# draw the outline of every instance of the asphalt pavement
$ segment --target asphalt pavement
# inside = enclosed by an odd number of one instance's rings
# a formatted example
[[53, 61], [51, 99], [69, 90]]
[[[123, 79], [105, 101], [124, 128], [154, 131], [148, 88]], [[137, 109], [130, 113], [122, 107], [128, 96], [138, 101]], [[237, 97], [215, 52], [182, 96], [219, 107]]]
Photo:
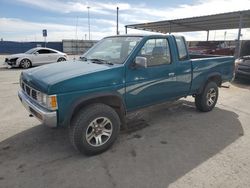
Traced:
[[213, 111], [206, 113], [199, 112], [195, 109], [193, 97], [189, 97], [172, 103], [166, 103], [138, 111], [129, 115], [128, 120], [129, 130], [121, 133], [117, 141], [111, 149], [100, 155], [89, 157], [77, 153], [69, 143], [67, 129], [51, 129], [42, 125], [35, 118], [31, 118], [20, 102], [17, 96], [19, 76], [22, 69], [8, 69], [4, 66], [0, 66], [0, 147], [0, 187], [7, 188], [21, 187], [26, 188], [32, 187], [41, 188], [46, 187], [65, 188], [69, 187], [74, 188], [110, 188], [114, 187], [123, 188], [130, 188], [203, 187], [240, 187], [244, 188], [250, 186], [250, 95], [250, 81], [240, 80], [225, 84], [228, 88], [221, 88], [218, 103]]

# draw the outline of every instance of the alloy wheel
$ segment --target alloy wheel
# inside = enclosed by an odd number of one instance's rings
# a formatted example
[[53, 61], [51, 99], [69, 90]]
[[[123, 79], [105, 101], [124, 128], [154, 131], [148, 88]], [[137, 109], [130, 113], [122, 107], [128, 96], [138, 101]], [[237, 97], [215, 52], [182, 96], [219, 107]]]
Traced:
[[111, 122], [108, 118], [104, 117], [99, 117], [90, 122], [86, 130], [86, 137], [85, 137], [89, 145], [90, 144], [92, 146], [97, 147], [102, 145], [106, 143], [110, 138], [112, 134], [113, 128], [113, 126]]
[[207, 104], [208, 106], [212, 106], [215, 102], [216, 100], [216, 96], [217, 94], [215, 89], [214, 88], [210, 88], [207, 93], [207, 97], [206, 95], [207, 100]]

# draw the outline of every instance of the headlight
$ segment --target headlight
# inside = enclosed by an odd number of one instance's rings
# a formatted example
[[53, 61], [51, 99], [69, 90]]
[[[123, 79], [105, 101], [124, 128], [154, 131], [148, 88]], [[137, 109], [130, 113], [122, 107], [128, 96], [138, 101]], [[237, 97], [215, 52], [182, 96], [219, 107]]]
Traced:
[[57, 105], [57, 96], [55, 95], [47, 95], [41, 92], [37, 92], [37, 99], [38, 103], [45, 107], [46, 108], [52, 110], [56, 110], [58, 106]]
[[15, 58], [9, 59], [10, 62], [14, 62], [19, 58], [17, 57]]

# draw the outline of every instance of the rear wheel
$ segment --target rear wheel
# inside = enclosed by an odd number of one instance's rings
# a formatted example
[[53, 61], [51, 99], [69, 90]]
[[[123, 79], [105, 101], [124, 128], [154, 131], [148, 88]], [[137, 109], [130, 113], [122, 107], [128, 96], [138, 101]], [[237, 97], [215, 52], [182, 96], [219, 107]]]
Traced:
[[60, 58], [56, 61], [58, 62], [66, 61], [66, 59], [61, 57], [62, 58]]
[[101, 153], [105, 151], [112, 146], [118, 135], [120, 130], [120, 120], [118, 115], [114, 109], [104, 104], [94, 104], [86, 107], [79, 111], [79, 112], [73, 119], [70, 128], [70, 139], [73, 145], [76, 149], [82, 153], [89, 155], [93, 155]]
[[195, 96], [195, 100], [196, 108], [201, 111], [203, 112], [207, 112], [212, 110], [216, 104], [218, 99], [218, 87], [216, 83], [212, 82], [208, 82], [203, 91], [201, 94]]
[[31, 61], [27, 59], [23, 59], [22, 61], [21, 59], [20, 66], [25, 69], [32, 67], [30, 66], [32, 66]]

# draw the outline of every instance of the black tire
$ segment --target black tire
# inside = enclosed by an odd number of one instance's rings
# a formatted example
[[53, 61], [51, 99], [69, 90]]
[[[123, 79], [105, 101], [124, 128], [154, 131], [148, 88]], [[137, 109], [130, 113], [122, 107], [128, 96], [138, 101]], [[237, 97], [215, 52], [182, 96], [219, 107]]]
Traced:
[[66, 59], [61, 57], [62, 58], [60, 58], [56, 61], [58, 62], [66, 61]]
[[203, 90], [203, 92], [202, 93], [195, 96], [195, 104], [197, 109], [203, 112], [207, 112], [212, 110], [216, 104], [217, 102], [219, 93], [217, 84], [214, 82], [208, 82]]
[[[118, 115], [114, 109], [107, 105], [96, 103], [98, 104], [93, 104], [85, 107], [78, 112], [74, 117], [71, 123], [69, 132], [70, 140], [75, 149], [84, 154], [89, 155], [95, 155], [103, 152], [110, 148], [118, 136], [120, 129], [120, 120]], [[102, 122], [104, 123], [103, 130], [97, 130], [98, 128], [101, 129]], [[110, 136], [104, 135], [103, 136], [104, 132], [110, 134]], [[102, 145], [98, 144], [100, 143], [99, 138], [103, 141]], [[87, 139], [87, 136], [91, 137], [91, 139]], [[95, 127], [96, 125], [101, 127]]]
[[21, 67], [25, 69], [29, 69], [28, 68], [32, 67], [32, 64], [30, 60], [28, 59], [23, 59], [22, 61], [21, 59], [20, 66]]

